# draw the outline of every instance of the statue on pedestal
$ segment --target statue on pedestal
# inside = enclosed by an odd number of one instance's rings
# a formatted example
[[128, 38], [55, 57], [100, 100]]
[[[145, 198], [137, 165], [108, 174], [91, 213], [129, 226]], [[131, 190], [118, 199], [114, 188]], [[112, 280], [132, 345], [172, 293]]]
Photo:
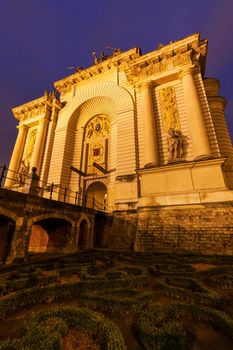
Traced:
[[28, 175], [29, 169], [29, 165], [30, 164], [26, 165], [24, 160], [22, 160], [19, 168], [18, 179], [18, 181], [20, 185], [24, 185], [25, 184], [26, 176]]
[[168, 132], [167, 142], [168, 146], [169, 157], [168, 160], [170, 162], [179, 159], [183, 157], [183, 142], [182, 135], [181, 131], [170, 128]]

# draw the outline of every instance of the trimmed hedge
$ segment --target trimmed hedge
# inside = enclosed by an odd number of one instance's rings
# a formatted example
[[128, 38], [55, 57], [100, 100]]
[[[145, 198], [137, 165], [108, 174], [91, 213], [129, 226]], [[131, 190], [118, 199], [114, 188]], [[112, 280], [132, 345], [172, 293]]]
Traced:
[[42, 350], [56, 350], [61, 349], [62, 338], [68, 334], [69, 327], [81, 329], [85, 330], [96, 337], [103, 350], [127, 350], [121, 333], [117, 325], [102, 315], [86, 308], [59, 308], [54, 310], [43, 311], [33, 318], [26, 321], [23, 327], [23, 335], [20, 340], [6, 341], [0, 342], [0, 350], [29, 350], [33, 349]]
[[30, 274], [27, 278], [23, 278], [14, 280], [6, 281], [5, 282], [0, 284], [0, 296], [7, 295], [7, 294], [12, 292], [16, 292], [20, 290], [29, 288], [37, 286], [45, 286], [54, 283], [58, 282], [59, 277], [59, 273], [55, 273], [49, 276], [38, 276], [34, 274]]
[[129, 311], [137, 312], [141, 310], [147, 305], [148, 305], [151, 294], [147, 292], [144, 292], [133, 289], [116, 289], [112, 290], [100, 290], [88, 291], [80, 295], [80, 302], [86, 306], [91, 308], [100, 310], [104, 311], [108, 310], [115, 311], [125, 311], [125, 310]]
[[224, 274], [222, 275], [213, 276], [212, 278], [205, 279], [204, 281], [210, 286], [215, 288], [219, 288], [229, 290], [233, 289], [233, 275]]
[[225, 301], [216, 293], [210, 290], [202, 283], [200, 281], [189, 278], [178, 279], [172, 278], [167, 278], [164, 280], [157, 280], [155, 284], [155, 288], [167, 296], [177, 299], [185, 300], [194, 303], [199, 303], [205, 305], [213, 306], [218, 307], [222, 307], [225, 305]]
[[132, 288], [144, 285], [148, 283], [148, 276], [147, 275], [143, 276], [140, 276], [117, 280], [90, 280], [71, 283], [61, 284], [54, 284], [43, 287], [35, 287], [20, 291], [5, 297], [0, 300], [0, 316], [5, 317], [8, 313], [19, 309], [23, 307], [43, 302], [51, 302], [58, 299], [67, 298], [79, 297], [82, 292], [93, 290], [107, 289], [122, 288]]
[[[172, 304], [164, 305], [149, 308], [142, 314], [137, 322], [136, 327], [140, 340], [147, 350], [162, 350], [184, 349], [184, 333], [181, 322], [182, 319], [197, 319], [197, 320], [211, 323], [216, 329], [220, 330], [233, 339], [233, 320], [228, 315], [223, 312], [207, 307], [194, 304], [180, 303], [176, 303]], [[166, 340], [168, 339], [174, 342], [172, 347], [167, 345]], [[179, 322], [175, 327], [174, 322]]]

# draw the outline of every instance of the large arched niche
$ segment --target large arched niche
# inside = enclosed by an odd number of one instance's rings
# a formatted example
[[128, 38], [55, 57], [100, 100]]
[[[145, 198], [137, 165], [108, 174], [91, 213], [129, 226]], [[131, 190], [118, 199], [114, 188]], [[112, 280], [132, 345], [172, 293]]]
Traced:
[[[82, 162], [83, 162], [84, 148], [84, 135], [87, 123], [96, 116], [101, 115], [106, 116], [109, 120], [111, 126], [115, 124], [117, 115], [117, 107], [115, 102], [111, 99], [107, 97], [99, 96], [98, 97], [92, 98], [86, 101], [76, 109], [70, 118], [67, 126], [67, 130], [66, 139], [64, 147], [64, 161], [62, 165], [61, 179], [60, 183], [72, 190], [77, 191], [77, 186], [76, 182], [70, 173], [70, 166], [80, 169], [84, 170]], [[114, 128], [110, 127], [111, 138], [112, 142], [116, 143], [117, 136], [116, 132], [111, 133]]]
[[[83, 131], [88, 120], [98, 114], [104, 114], [110, 117], [111, 125], [118, 124], [118, 118], [124, 119], [120, 124], [122, 128], [126, 127], [132, 133], [131, 137], [134, 141], [133, 129], [134, 131], [134, 103], [132, 97], [128, 91], [114, 83], [109, 82], [107, 83], [100, 83], [96, 85], [89, 85], [88, 87], [78, 89], [76, 94], [60, 112], [55, 136], [49, 176], [49, 182], [53, 182], [66, 187], [70, 187], [70, 165], [80, 168], [80, 160], [79, 156], [81, 151], [83, 136]], [[112, 142], [118, 143], [116, 139], [120, 131], [114, 133], [111, 138]], [[130, 120], [125, 121], [127, 118], [122, 118], [125, 112], [130, 114]]]
[[[101, 103], [104, 101], [100, 99], [103, 98], [110, 100], [114, 103], [115, 107], [114, 107], [116, 114], [121, 114], [125, 110], [134, 110], [134, 104], [133, 99], [129, 91], [113, 82], [108, 82], [104, 83], [100, 83], [95, 85], [90, 84], [85, 88], [78, 89], [76, 94], [67, 104], [61, 111], [59, 115], [58, 128], [70, 127], [74, 126], [73, 121], [78, 117], [75, 113], [82, 104], [84, 107], [84, 103], [95, 99], [96, 107], [104, 108], [106, 106]], [[111, 108], [113, 107], [113, 103], [105, 108]], [[107, 115], [110, 109], [105, 113]], [[104, 113], [104, 109], [101, 113]], [[99, 112], [97, 110], [97, 115]]]

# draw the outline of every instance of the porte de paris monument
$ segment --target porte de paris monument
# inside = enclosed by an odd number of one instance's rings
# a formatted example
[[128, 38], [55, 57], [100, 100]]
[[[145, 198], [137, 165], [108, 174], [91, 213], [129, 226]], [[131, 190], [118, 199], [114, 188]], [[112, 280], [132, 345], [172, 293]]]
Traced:
[[[166, 45], [160, 44], [155, 51], [142, 55], [139, 48], [134, 48], [124, 52], [115, 48], [110, 56], [101, 53], [100, 57], [93, 52], [94, 64], [85, 70], [78, 66], [75, 73], [54, 83], [56, 92], [45, 92], [43, 96], [13, 109], [14, 116], [19, 121], [18, 134], [8, 171], [15, 175], [8, 176], [5, 183], [5, 189], [20, 189], [23, 180], [16, 177], [18, 173], [29, 175], [34, 167], [41, 183], [66, 188], [67, 202], [69, 193], [78, 193], [80, 203], [85, 203], [88, 197], [99, 203], [107, 214], [99, 228], [101, 232], [100, 247], [141, 250], [166, 249], [176, 249], [221, 254], [233, 254], [233, 150], [224, 115], [225, 99], [219, 95], [219, 83], [217, 79], [204, 77], [207, 54], [207, 39], [201, 40], [198, 33]], [[52, 198], [60, 201], [62, 195], [58, 190]], [[49, 198], [49, 192], [42, 195]]]

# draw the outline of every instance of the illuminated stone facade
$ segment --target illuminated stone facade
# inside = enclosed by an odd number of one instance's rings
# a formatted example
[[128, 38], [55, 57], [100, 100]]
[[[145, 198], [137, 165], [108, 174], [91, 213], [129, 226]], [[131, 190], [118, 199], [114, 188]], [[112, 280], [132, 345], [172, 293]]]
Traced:
[[[110, 210], [124, 210], [155, 206], [192, 204], [233, 200], [233, 150], [224, 117], [225, 98], [219, 96], [219, 82], [215, 79], [204, 78], [207, 47], [207, 40], [200, 40], [199, 34], [195, 34], [165, 46], [160, 45], [155, 51], [142, 55], [140, 49], [135, 48], [125, 52], [116, 49], [112, 55], [99, 60], [95, 56], [95, 64], [86, 69], [79, 69], [73, 74], [53, 84], [60, 95], [59, 99], [55, 93], [46, 93], [40, 98], [13, 109], [14, 115], [19, 122], [19, 131], [9, 168], [14, 171], [19, 171], [23, 163], [28, 170], [35, 166], [43, 184], [50, 183], [58, 184], [72, 191], [77, 191], [84, 197], [88, 194], [94, 196], [98, 202], [106, 202]], [[12, 180], [7, 180], [5, 187], [13, 186]]]

